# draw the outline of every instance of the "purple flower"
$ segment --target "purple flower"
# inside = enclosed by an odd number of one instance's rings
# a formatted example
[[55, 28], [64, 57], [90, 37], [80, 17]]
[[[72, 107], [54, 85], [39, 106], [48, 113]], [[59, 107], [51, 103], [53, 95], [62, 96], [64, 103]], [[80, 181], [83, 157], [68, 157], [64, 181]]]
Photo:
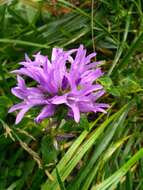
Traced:
[[[73, 117], [76, 122], [79, 122], [80, 118], [80, 113], [93, 112], [105, 112], [106, 114], [105, 108], [110, 107], [106, 104], [102, 103], [97, 103], [97, 100], [105, 93], [103, 87], [99, 84], [96, 83], [96, 79], [103, 75], [101, 69], [96, 66], [100, 63], [91, 61], [96, 55], [96, 53], [93, 53], [87, 56], [86, 55], [86, 48], [85, 50], [82, 44], [78, 49], [68, 50], [70, 51], [65, 51], [61, 48], [53, 48], [51, 59], [51, 62], [46, 55], [45, 57], [39, 53], [33, 56], [35, 60], [31, 60], [26, 54], [25, 57], [25, 61], [21, 62], [22, 67], [19, 69], [11, 72], [17, 74], [17, 87], [12, 88], [12, 93], [19, 98], [22, 99], [22, 102], [11, 107], [9, 112], [20, 110], [16, 118], [16, 124], [18, 124], [24, 116], [24, 115], [31, 107], [39, 106], [43, 108], [37, 117], [36, 117], [35, 121], [39, 123], [45, 118], [53, 116], [58, 106], [62, 104], [66, 105], [68, 109], [68, 116]], [[21, 76], [25, 76], [29, 77], [35, 81], [36, 85], [33, 87], [27, 87], [24, 80]]]

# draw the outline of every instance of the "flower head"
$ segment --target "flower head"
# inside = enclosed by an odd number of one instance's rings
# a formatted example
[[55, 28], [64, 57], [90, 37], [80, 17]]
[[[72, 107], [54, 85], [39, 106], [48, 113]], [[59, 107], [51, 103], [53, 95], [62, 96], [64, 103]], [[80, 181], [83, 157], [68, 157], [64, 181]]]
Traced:
[[[78, 49], [73, 49], [65, 52], [62, 48], [53, 48], [51, 59], [51, 62], [46, 55], [45, 57], [39, 53], [33, 56], [35, 60], [31, 60], [26, 54], [25, 57], [25, 61], [21, 62], [22, 67], [19, 69], [11, 72], [17, 74], [17, 86], [12, 89], [12, 93], [16, 96], [22, 100], [22, 102], [11, 107], [9, 112], [20, 110], [16, 118], [16, 124], [20, 122], [24, 115], [29, 109], [33, 107], [38, 106], [42, 107], [42, 109], [38, 116], [35, 119], [36, 122], [40, 122], [45, 118], [53, 116], [58, 106], [63, 104], [67, 106], [68, 110], [68, 116], [73, 117], [76, 122], [79, 122], [80, 118], [80, 113], [93, 112], [106, 112], [104, 109], [108, 107], [108, 105], [103, 103], [97, 103], [97, 100], [105, 93], [102, 86], [96, 83], [96, 79], [103, 75], [101, 69], [96, 66], [100, 63], [91, 61], [96, 55], [96, 53], [93, 53], [87, 56], [86, 55], [86, 48], [85, 50], [82, 44]], [[30, 87], [26, 86], [25, 82], [22, 76], [26, 76], [30, 78], [36, 82], [36, 85], [34, 87]]]

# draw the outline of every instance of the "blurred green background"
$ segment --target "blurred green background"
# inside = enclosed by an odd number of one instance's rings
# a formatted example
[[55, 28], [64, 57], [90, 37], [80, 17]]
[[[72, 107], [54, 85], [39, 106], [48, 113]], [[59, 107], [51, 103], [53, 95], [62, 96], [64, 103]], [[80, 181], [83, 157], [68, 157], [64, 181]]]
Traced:
[[[143, 0], [137, 0], [71, 0], [67, 1], [61, 0], [42, 1], [30, 0], [0, 0], [0, 190], [44, 190], [54, 190], [58, 189], [65, 190], [107, 190], [143, 190], [143, 151], [142, 147], [143, 143], [143, 78]], [[19, 67], [18, 63], [23, 59], [26, 52], [30, 57], [35, 53], [39, 51], [43, 54], [49, 56], [53, 47], [60, 47], [67, 49], [78, 47], [80, 44], [84, 44], [89, 53], [97, 51], [97, 60], [103, 60], [102, 67], [106, 75], [98, 81], [105, 87], [107, 92], [103, 99], [112, 106], [107, 115], [97, 114], [99, 115], [91, 114], [87, 117], [83, 117], [78, 125], [71, 121], [62, 123], [57, 129], [49, 128], [50, 120], [46, 120], [39, 125], [35, 124], [33, 120], [36, 110], [30, 111], [19, 125], [14, 125], [15, 117], [16, 113], [8, 114], [8, 108], [19, 101], [11, 93], [11, 88], [16, 85], [16, 77], [9, 72]], [[65, 134], [69, 134], [70, 138], [65, 138]], [[32, 81], [27, 81], [29, 85]]]

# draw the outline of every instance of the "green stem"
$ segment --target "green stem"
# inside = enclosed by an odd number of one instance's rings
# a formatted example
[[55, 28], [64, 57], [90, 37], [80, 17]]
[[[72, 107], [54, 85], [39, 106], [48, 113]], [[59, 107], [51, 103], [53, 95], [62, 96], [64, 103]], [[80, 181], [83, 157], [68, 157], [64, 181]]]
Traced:
[[20, 40], [12, 39], [4, 38], [0, 38], [0, 42], [2, 43], [15, 44], [24, 45], [29, 46], [38, 47], [46, 49], [50, 48], [49, 47], [49, 46], [45, 44], [42, 44], [31, 42]]

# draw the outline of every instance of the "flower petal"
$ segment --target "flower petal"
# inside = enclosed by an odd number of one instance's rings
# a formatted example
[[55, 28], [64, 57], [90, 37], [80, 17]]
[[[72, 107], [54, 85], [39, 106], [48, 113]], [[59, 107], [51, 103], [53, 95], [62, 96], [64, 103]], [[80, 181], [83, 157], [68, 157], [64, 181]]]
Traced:
[[78, 106], [75, 104], [71, 104], [69, 105], [73, 112], [74, 118], [74, 120], [78, 123], [80, 119], [80, 112]]
[[62, 96], [56, 96], [51, 99], [51, 103], [54, 104], [59, 105], [57, 104], [62, 104], [67, 103], [67, 95], [66, 94]]
[[17, 115], [15, 124], [17, 124], [21, 121], [25, 114], [31, 107], [32, 106], [24, 106], [26, 107], [22, 109]]
[[61, 48], [53, 48], [52, 52], [51, 61], [53, 61], [58, 58], [59, 54], [63, 52], [63, 49]]
[[27, 96], [27, 90], [26, 89], [22, 89], [18, 87], [15, 87], [11, 89], [12, 94], [13, 94], [17, 97], [21, 99], [25, 99]]
[[23, 108], [25, 105], [25, 103], [23, 102], [12, 106], [8, 111], [8, 113], [10, 113]]
[[53, 115], [55, 110], [55, 106], [51, 104], [52, 105], [46, 105], [42, 110], [38, 116], [37, 116], [35, 120], [38, 124], [39, 123], [44, 119]]

